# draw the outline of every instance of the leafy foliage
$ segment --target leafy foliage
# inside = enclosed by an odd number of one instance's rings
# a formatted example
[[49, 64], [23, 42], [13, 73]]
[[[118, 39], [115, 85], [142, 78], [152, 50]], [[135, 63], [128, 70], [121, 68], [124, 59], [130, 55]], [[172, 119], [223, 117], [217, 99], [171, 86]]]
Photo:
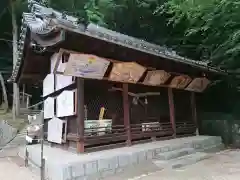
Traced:
[[[208, 61], [215, 65], [230, 69], [238, 69], [240, 62], [238, 59], [240, 51], [240, 19], [239, 15], [240, 9], [240, 0], [140, 0], [67, 0], [49, 0], [49, 6], [60, 11], [64, 11], [68, 14], [80, 17], [79, 21], [84, 23], [93, 22], [105, 27], [133, 36], [138, 37], [157, 44], [170, 47], [174, 49], [182, 55], [203, 61]], [[22, 11], [26, 10], [27, 6], [27, 0], [16, 0], [15, 4], [17, 11], [16, 13], [20, 21]], [[10, 20], [10, 16], [6, 16], [6, 21]], [[11, 33], [11, 26], [7, 31]]]
[[192, 50], [201, 60], [208, 60], [214, 64], [225, 68], [236, 69], [240, 66], [240, 61], [238, 61], [240, 53], [240, 32], [239, 28], [240, 22], [239, 14], [240, 8], [240, 0], [231, 0], [170, 0], [163, 5], [157, 13], [163, 14], [167, 14], [171, 16], [168, 19], [169, 24], [174, 28], [187, 22], [187, 25], [184, 30], [182, 36], [184, 37], [181, 41], [179, 49], [187, 55], [191, 57], [195, 55], [191, 54]]

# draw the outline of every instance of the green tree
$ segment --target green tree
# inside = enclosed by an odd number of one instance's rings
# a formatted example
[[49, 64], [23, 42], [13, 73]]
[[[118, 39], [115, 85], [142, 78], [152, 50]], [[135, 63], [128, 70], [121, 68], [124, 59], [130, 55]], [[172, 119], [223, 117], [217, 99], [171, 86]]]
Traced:
[[[167, 46], [174, 49], [182, 55], [203, 61], [208, 61], [214, 65], [229, 69], [237, 69], [240, 64], [238, 60], [240, 45], [239, 15], [238, 14], [240, 6], [240, 0], [140, 0], [79, 0], [50, 0], [49, 6], [60, 11], [64, 11], [68, 14], [78, 16], [80, 21], [85, 23], [92, 22], [111, 29], [158, 44]], [[18, 22], [21, 17], [21, 12], [27, 8], [26, 0], [15, 0], [16, 8], [16, 13]]]
[[210, 61], [214, 65], [229, 69], [238, 69], [240, 65], [240, 61], [238, 60], [240, 53], [240, 34], [239, 25], [240, 19], [239, 15], [240, 7], [240, 0], [169, 0], [162, 6], [158, 8], [158, 13], [166, 16], [167, 15], [169, 16], [168, 21], [169, 25], [174, 29], [177, 26], [183, 26], [184, 29], [181, 35], [182, 39], [180, 40], [178, 50], [182, 52], [187, 56], [196, 58], [197, 57], [201, 60], [206, 60]]

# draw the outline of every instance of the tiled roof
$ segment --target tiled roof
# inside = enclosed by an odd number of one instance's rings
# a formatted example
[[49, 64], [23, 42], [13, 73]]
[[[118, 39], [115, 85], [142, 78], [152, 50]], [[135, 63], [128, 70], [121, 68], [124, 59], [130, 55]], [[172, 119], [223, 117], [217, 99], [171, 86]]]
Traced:
[[23, 59], [23, 55], [24, 47], [25, 39], [27, 31], [27, 27], [25, 23], [24, 24], [24, 20], [23, 22], [22, 20], [21, 31], [19, 38], [17, 52], [18, 50], [18, 56], [17, 56], [18, 58], [16, 63], [13, 68], [12, 74], [9, 80], [7, 81], [11, 81], [13, 82], [15, 81], [18, 74], [18, 72], [20, 68], [22, 59]]
[[23, 13], [21, 32], [20, 37], [18, 49], [19, 55], [17, 63], [14, 69], [12, 74], [11, 81], [15, 81], [18, 74], [19, 68], [21, 64], [22, 59], [22, 55], [24, 44], [24, 40], [26, 35], [27, 27], [29, 28], [31, 32], [41, 35], [50, 33], [54, 29], [57, 27], [60, 27], [64, 29], [88, 36], [116, 44], [133, 49], [157, 56], [174, 61], [190, 65], [196, 67], [206, 69], [213, 72], [223, 72], [222, 70], [212, 67], [208, 67], [208, 62], [204, 61], [199, 61], [193, 60], [179, 56], [176, 52], [160, 46], [155, 44], [150, 43], [143, 40], [132, 37], [110, 30], [91, 23], [86, 26], [78, 23], [78, 18], [71, 16], [65, 14], [57, 11], [51, 8], [45, 7], [36, 2], [31, 0], [29, 4], [30, 13]]

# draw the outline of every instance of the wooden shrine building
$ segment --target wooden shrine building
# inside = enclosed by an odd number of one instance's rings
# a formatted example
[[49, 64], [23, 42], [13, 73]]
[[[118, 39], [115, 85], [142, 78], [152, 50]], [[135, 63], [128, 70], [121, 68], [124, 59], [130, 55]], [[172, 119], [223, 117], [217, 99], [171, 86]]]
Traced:
[[105, 145], [113, 145], [125, 143], [129, 146], [135, 142], [193, 135], [197, 133], [197, 114], [195, 98], [195, 93], [203, 93], [210, 83], [225, 73], [220, 70], [210, 66], [206, 63], [183, 58], [176, 53], [154, 44], [109, 30], [94, 24], [83, 25], [78, 23], [79, 19], [43, 6], [33, 1], [29, 5], [30, 13], [23, 13], [22, 25], [18, 48], [19, 58], [10, 79], [13, 82], [43, 85], [45, 129], [47, 140], [53, 145], [65, 148], [72, 148], [80, 152], [84, 152], [86, 148], [98, 147]]

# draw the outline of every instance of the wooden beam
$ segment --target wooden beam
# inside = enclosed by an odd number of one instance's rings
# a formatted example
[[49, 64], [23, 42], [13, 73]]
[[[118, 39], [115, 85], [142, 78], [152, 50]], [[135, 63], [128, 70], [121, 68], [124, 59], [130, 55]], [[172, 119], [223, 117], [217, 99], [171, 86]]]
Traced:
[[[74, 51], [61, 48], [59, 51], [59, 53], [64, 54], [62, 53], [76, 54], [80, 54], [81, 52]], [[122, 61], [106, 58], [105, 59], [113, 63], [123, 63], [126, 61]], [[144, 67], [147, 68], [149, 70], [156, 70], [156, 68], [150, 67]], [[58, 69], [59, 64], [56, 63], [56, 65], [54, 69], [56, 70], [54, 70], [56, 73], [57, 67]]]
[[85, 121], [84, 114], [84, 80], [81, 78], [77, 78], [77, 132], [79, 139], [79, 141], [77, 143], [77, 152], [79, 153], [83, 153], [84, 151], [84, 119]]
[[[139, 93], [135, 94], [137, 93], [133, 93], [128, 91], [128, 95], [134, 97], [138, 97], [136, 98], [151, 96], [156, 96], [160, 95], [160, 92], [153, 92]], [[121, 88], [112, 87], [112, 88], [107, 91], [122, 91], [123, 93], [123, 89]]]
[[190, 99], [191, 97], [190, 101], [191, 99], [191, 104], [192, 116], [194, 123], [196, 126], [196, 135], [199, 135], [199, 130], [197, 118], [197, 115], [196, 102], [195, 92], [191, 92], [191, 94]]
[[30, 73], [24, 73], [20, 75], [20, 79], [40, 79], [44, 77], [45, 75], [44, 74]]
[[129, 106], [128, 91], [128, 84], [124, 83], [123, 86], [123, 102], [124, 118], [124, 125], [126, 130], [127, 136], [127, 140], [126, 144], [129, 146], [131, 146], [132, 142], [131, 141], [131, 132], [130, 119]]
[[170, 120], [174, 134], [173, 135], [175, 139], [176, 137], [176, 129], [175, 116], [175, 112], [174, 101], [173, 92], [172, 88], [168, 88], [168, 94], [169, 108], [170, 116]]

